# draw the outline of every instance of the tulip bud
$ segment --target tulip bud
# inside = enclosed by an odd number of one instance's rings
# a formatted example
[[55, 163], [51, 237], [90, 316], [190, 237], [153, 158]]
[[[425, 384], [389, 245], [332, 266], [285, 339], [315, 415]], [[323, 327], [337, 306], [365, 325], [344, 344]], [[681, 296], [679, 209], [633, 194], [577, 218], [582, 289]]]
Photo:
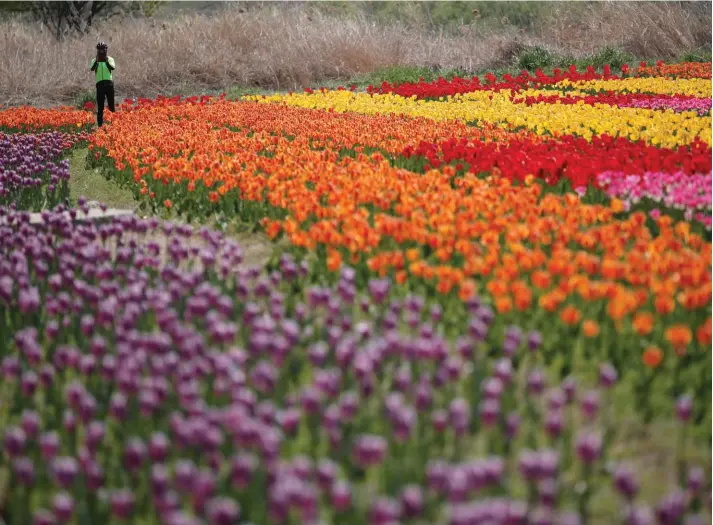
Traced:
[[587, 463], [591, 463], [597, 460], [601, 454], [602, 444], [602, 440], [600, 436], [596, 434], [591, 434], [583, 433], [578, 437], [576, 444], [576, 452], [582, 462]]
[[71, 520], [74, 509], [74, 501], [71, 495], [65, 492], [63, 492], [55, 495], [52, 500], [52, 506], [54, 515], [58, 523], [63, 524], [67, 523]]
[[611, 388], [616, 382], [618, 375], [616, 370], [610, 363], [606, 363], [601, 365], [599, 371], [599, 376], [600, 384], [605, 388]]
[[135, 503], [134, 493], [127, 489], [122, 489], [111, 494], [110, 503], [111, 510], [113, 514], [122, 519], [128, 519], [134, 511]]
[[683, 422], [687, 422], [690, 418], [692, 414], [693, 404], [692, 398], [687, 395], [683, 395], [677, 400], [676, 405], [676, 414], [679, 421]]
[[338, 511], [343, 512], [350, 508], [352, 503], [352, 494], [350, 486], [345, 481], [338, 481], [333, 484], [331, 495], [331, 500], [332, 504]]
[[617, 491], [628, 500], [632, 500], [636, 495], [638, 493], [639, 487], [632, 470], [625, 466], [619, 466], [614, 473], [614, 485]]

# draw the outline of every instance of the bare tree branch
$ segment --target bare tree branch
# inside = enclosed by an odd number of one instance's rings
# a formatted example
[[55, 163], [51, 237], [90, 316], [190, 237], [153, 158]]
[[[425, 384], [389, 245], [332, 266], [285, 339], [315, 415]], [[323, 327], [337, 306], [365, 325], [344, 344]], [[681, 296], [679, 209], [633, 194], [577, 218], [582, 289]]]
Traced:
[[34, 1], [33, 10], [37, 19], [54, 34], [57, 40], [61, 40], [68, 32], [86, 32], [92, 25], [96, 18], [110, 14], [115, 8], [120, 9], [125, 8], [126, 4], [103, 1]]

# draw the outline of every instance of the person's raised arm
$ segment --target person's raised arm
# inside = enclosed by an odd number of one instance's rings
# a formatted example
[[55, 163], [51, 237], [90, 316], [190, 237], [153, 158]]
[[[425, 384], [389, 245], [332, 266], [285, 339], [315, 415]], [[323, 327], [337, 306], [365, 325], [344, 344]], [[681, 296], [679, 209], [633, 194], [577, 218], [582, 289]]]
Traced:
[[115, 69], [115, 63], [113, 58], [112, 57], [108, 57], [106, 61], [107, 66], [110, 71], [116, 70]]
[[91, 63], [91, 66], [90, 71], [96, 71], [97, 67], [98, 67], [98, 63], [96, 59], [97, 58], [94, 58]]

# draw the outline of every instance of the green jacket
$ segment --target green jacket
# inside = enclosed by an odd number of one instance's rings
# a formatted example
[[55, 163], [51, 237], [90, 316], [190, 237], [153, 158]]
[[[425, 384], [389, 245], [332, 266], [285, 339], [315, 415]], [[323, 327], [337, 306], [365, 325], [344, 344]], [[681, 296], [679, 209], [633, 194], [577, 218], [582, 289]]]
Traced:
[[95, 72], [96, 83], [106, 80], [113, 81], [113, 73], [112, 73], [115, 68], [115, 63], [113, 57], [108, 56], [106, 62], [98, 62], [95, 69], [96, 58], [92, 59], [91, 64], [90, 70], [96, 71]]

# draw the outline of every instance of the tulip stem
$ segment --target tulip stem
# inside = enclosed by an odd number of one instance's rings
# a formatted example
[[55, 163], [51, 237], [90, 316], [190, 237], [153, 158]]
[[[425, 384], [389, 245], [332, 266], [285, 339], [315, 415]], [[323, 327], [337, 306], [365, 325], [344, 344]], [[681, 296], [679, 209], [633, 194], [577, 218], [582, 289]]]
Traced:
[[686, 471], [685, 448], [686, 446], [688, 425], [684, 422], [684, 423], [679, 424], [679, 433], [677, 447], [677, 470], [679, 482], [681, 486], [685, 486], [686, 480]]
[[588, 514], [589, 500], [591, 495], [590, 484], [590, 480], [591, 468], [589, 464], [585, 464], [583, 468], [583, 490], [580, 496], [578, 504], [578, 510], [582, 521], [582, 525], [587, 525], [589, 517]]

